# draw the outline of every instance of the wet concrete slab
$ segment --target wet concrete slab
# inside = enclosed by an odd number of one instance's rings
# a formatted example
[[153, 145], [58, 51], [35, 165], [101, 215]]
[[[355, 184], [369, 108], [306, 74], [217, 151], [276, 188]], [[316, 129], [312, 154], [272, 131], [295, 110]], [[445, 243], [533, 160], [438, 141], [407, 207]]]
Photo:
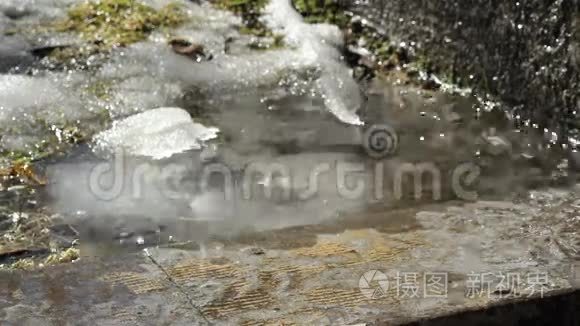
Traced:
[[[96, 258], [90, 250], [81, 250], [81, 259], [73, 264], [57, 266], [31, 272], [2, 272], [1, 319], [7, 325], [80, 325], [88, 324], [111, 325], [180, 325], [203, 324], [244, 325], [375, 325], [412, 323], [443, 324], [471, 320], [478, 324], [514, 324], [531, 316], [546, 320], [545, 313], [570, 325], [579, 319], [574, 309], [580, 280], [579, 241], [577, 234], [579, 228], [580, 188], [533, 190], [524, 198], [512, 201], [449, 202], [444, 204], [416, 205], [405, 208], [379, 209], [346, 214], [333, 223], [294, 227], [264, 232], [253, 232], [226, 239], [211, 238], [193, 249], [175, 244], [152, 247], [134, 253], [112, 254]], [[560, 302], [561, 313], [543, 309], [543, 303]], [[500, 311], [491, 317], [478, 311]]]

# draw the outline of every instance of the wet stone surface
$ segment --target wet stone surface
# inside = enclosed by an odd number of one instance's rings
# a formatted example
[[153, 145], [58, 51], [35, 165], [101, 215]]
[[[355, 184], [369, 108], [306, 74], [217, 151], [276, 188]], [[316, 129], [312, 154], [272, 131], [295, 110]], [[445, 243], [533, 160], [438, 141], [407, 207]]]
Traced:
[[[578, 188], [567, 190], [553, 189], [531, 192], [528, 198], [517, 201], [480, 201], [469, 204], [449, 204], [348, 214], [331, 223], [255, 233], [227, 240], [211, 239], [204, 242], [200, 250], [171, 249], [166, 246], [147, 249], [146, 253], [127, 256], [109, 255], [94, 260], [89, 250], [83, 251], [79, 262], [29, 274], [8, 274], [3, 279], [5, 321], [15, 323], [24, 320], [20, 310], [35, 312], [26, 318], [31, 323], [34, 315], [54, 321], [97, 321], [101, 324], [117, 323], [122, 321], [140, 323], [152, 319], [180, 324], [203, 323], [189, 302], [189, 298], [213, 324], [237, 324], [269, 321], [299, 324], [325, 323], [323, 319], [335, 314], [335, 322], [346, 324], [380, 321], [397, 323], [471, 309], [479, 309], [501, 302], [576, 288], [579, 281], [577, 273], [578, 245], [576, 212]], [[430, 277], [446, 277], [447, 295], [439, 297], [432, 293], [425, 293], [425, 276]], [[370, 271], [381, 271], [390, 282], [365, 285], [363, 277]], [[53, 279], [49, 289], [42, 279], [45, 272]], [[504, 285], [508, 274], [516, 284]], [[397, 277], [406, 277], [406, 283], [398, 283]], [[75, 305], [65, 304], [74, 298]], [[479, 282], [485, 276], [483, 286]], [[279, 242], [288, 239], [285, 245]]]
[[[283, 36], [283, 43], [262, 50], [248, 45], [256, 40], [240, 12], [223, 10], [207, 2], [179, 1], [188, 17], [181, 25], [150, 31], [144, 40], [96, 54], [89, 52], [64, 63], [52, 66], [46, 57], [27, 62], [31, 48], [87, 43], [79, 34], [42, 29], [29, 34], [22, 32], [27, 25], [67, 17], [67, 8], [78, 1], [36, 1], [21, 4], [13, 1], [0, 5], [0, 25], [17, 29], [0, 37], [0, 98], [1, 159], [0, 164], [0, 321], [9, 325], [121, 324], [338, 325], [405, 323], [578, 288], [580, 201], [572, 168], [577, 161], [549, 147], [551, 138], [538, 137], [534, 126], [514, 129], [503, 105], [463, 92], [404, 81], [409, 76], [395, 72], [360, 81], [354, 76], [363, 63], [351, 67], [342, 59], [343, 36], [335, 25], [306, 25], [286, 0], [273, 0], [259, 10], [265, 32]], [[176, 48], [175, 40], [187, 40], [178, 44], [202, 45], [206, 60], [199, 60], [194, 48]], [[386, 143], [372, 142], [372, 130], [388, 131]], [[166, 0], [143, 1], [157, 10], [170, 3]], [[393, 147], [388, 156], [375, 155], [386, 144]], [[459, 170], [467, 180], [453, 178]]]

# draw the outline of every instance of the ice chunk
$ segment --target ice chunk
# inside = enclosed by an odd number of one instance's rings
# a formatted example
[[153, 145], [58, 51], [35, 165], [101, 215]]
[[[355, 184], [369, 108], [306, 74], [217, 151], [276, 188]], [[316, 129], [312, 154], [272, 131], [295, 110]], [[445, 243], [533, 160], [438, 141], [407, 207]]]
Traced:
[[10, 108], [29, 107], [41, 107], [64, 100], [64, 96], [54, 84], [51, 80], [43, 78], [37, 78], [19, 75], [5, 75], [0, 77], [0, 108], [6, 109]]
[[50, 72], [38, 76], [12, 75], [0, 75], [0, 128], [2, 135], [0, 142], [0, 150], [5, 150], [22, 152], [37, 151], [37, 145], [56, 136], [56, 140], [63, 141], [60, 134], [62, 128], [78, 126], [86, 134], [101, 130], [103, 118], [99, 115], [104, 109], [98, 107], [82, 93], [86, 90], [87, 77], [83, 72], [65, 73], [54, 73]]
[[51, 0], [2, 0], [0, 3], [0, 13], [12, 19], [24, 20], [28, 22], [36, 22], [40, 19], [45, 19], [61, 17], [66, 13], [66, 9], [77, 0], [57, 0], [59, 1]]
[[81, 97], [87, 82], [87, 76], [82, 72], [68, 73], [47, 73], [40, 76], [10, 75], [0, 75], [0, 128], [8, 124], [16, 129], [20, 129], [29, 120], [41, 121], [47, 124], [54, 123], [60, 124], [94, 117], [93, 107], [87, 101], [83, 101]]
[[112, 128], [95, 136], [95, 142], [98, 149], [113, 152], [121, 150], [129, 155], [150, 157], [156, 159], [168, 158], [174, 154], [193, 149], [201, 149], [202, 143], [216, 137], [219, 130], [214, 127], [207, 127], [193, 121], [188, 112], [180, 108], [165, 107], [146, 111], [114, 123]]
[[298, 71], [304, 70], [314, 65], [314, 61], [307, 61], [305, 57], [297, 54], [294, 50], [275, 50], [251, 55], [225, 56], [218, 57], [211, 61], [197, 64], [190, 70], [183, 69], [186, 65], [186, 58], [177, 58], [166, 62], [166, 73], [178, 78], [187, 83], [217, 94], [225, 90], [230, 90], [254, 88], [260, 86], [269, 86], [275, 84], [284, 73], [288, 73], [293, 70]]
[[295, 48], [299, 56], [303, 57], [302, 61], [318, 62], [318, 67], [323, 71], [319, 83], [320, 91], [324, 98], [326, 107], [340, 120], [349, 124], [359, 125], [363, 124], [356, 112], [362, 104], [360, 90], [357, 84], [350, 75], [348, 67], [340, 59], [340, 53], [336, 47], [342, 43], [341, 34], [337, 27], [325, 24], [311, 25], [304, 22], [302, 18], [293, 7], [290, 0], [271, 0], [265, 10], [265, 20], [268, 26], [275, 31], [283, 34], [288, 45]]

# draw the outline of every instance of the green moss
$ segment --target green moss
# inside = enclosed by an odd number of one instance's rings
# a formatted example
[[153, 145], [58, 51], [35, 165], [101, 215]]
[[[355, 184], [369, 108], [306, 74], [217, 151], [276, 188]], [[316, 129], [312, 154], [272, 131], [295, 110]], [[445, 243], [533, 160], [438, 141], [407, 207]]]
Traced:
[[[76, 261], [80, 258], [80, 253], [79, 249], [72, 247], [67, 249], [61, 248], [55, 248], [56, 251], [47, 256], [42, 254], [31, 258], [27, 258], [17, 259], [8, 264], [0, 265], [0, 269], [9, 270], [19, 270], [30, 271], [39, 270], [48, 266], [53, 266], [61, 264], [72, 263]], [[46, 241], [39, 241], [35, 239], [26, 239], [27, 244], [30, 246], [39, 242], [44, 246], [47, 246]], [[44, 229], [34, 230], [40, 233], [42, 233]], [[34, 236], [41, 237], [42, 234], [32, 234]], [[44, 227], [48, 227], [50, 224], [45, 222]], [[23, 236], [29, 236], [28, 234]]]
[[265, 25], [260, 22], [258, 22], [253, 24], [240, 27], [239, 31], [241, 34], [254, 36], [259, 37], [268, 37], [273, 35], [272, 31], [265, 26]]
[[68, 48], [57, 49], [53, 50], [49, 55], [50, 58], [56, 60], [60, 62], [66, 62], [70, 60], [84, 56], [86, 51], [82, 48], [70, 47], [66, 47]]
[[90, 67], [95, 65], [95, 55], [102, 54], [106, 54], [108, 49], [94, 44], [89, 44], [81, 46], [73, 46], [54, 49], [47, 57], [48, 61], [46, 63], [49, 69], [57, 69], [61, 68], [68, 69], [87, 69]]
[[146, 38], [153, 30], [164, 27], [176, 26], [186, 21], [186, 15], [178, 4], [170, 4], [158, 10], [143, 4], [135, 0], [101, 0], [94, 2], [87, 2], [75, 5], [69, 10], [67, 19], [58, 24], [58, 29], [62, 31], [70, 31], [80, 33], [88, 41], [106, 48], [117, 46], [122, 46], [140, 41]]
[[423, 81], [418, 79], [418, 71], [430, 73], [435, 73], [445, 81], [452, 80], [452, 74], [442, 74], [439, 68], [426, 54], [420, 53], [411, 56], [409, 49], [391, 43], [390, 40], [369, 26], [363, 25], [359, 22], [351, 21], [346, 14], [346, 7], [340, 1], [332, 0], [294, 0], [293, 2], [296, 9], [304, 18], [306, 22], [315, 23], [331, 23], [336, 25], [345, 31], [346, 41], [347, 46], [359, 47], [359, 44], [363, 43], [365, 48], [373, 55], [374, 59], [377, 64], [376, 68], [387, 74], [395, 68], [402, 69], [408, 76], [409, 80], [420, 85], [431, 87], [431, 81]]
[[333, 0], [294, 0], [294, 5], [297, 11], [304, 16], [306, 22], [313, 23], [331, 23], [342, 27], [346, 25], [349, 20], [345, 13], [345, 7], [339, 1]]
[[258, 38], [252, 41], [248, 44], [248, 47], [255, 50], [267, 50], [276, 49], [284, 47], [284, 36], [279, 34], [275, 34], [271, 37], [265, 38]]
[[273, 47], [278, 48], [283, 47], [284, 45], [284, 36], [280, 34], [275, 34], [274, 36], [274, 40]]
[[231, 11], [242, 17], [243, 25], [238, 31], [242, 34], [249, 35], [261, 38], [273, 38], [275, 42], [264, 42], [261, 40], [257, 40], [249, 44], [248, 47], [258, 50], [264, 50], [283, 47], [284, 46], [283, 37], [282, 35], [275, 34], [266, 26], [260, 21], [260, 17], [264, 8], [268, 4], [269, 0], [214, 0], [213, 2], [218, 8]]
[[97, 132], [106, 128], [111, 123], [111, 119], [107, 110], [103, 109], [95, 114], [94, 118], [89, 121], [78, 122], [70, 121], [66, 121], [54, 123], [50, 123], [39, 117], [34, 120], [34, 130], [23, 126], [21, 131], [14, 128], [4, 128], [0, 130], [4, 134], [22, 134], [28, 132], [32, 132], [35, 134], [42, 135], [42, 140], [28, 145], [21, 150], [7, 150], [0, 147], [0, 169], [21, 164], [35, 162], [53, 156], [61, 155], [67, 152], [76, 145], [85, 142]]
[[233, 11], [240, 14], [247, 13], [252, 12], [250, 11], [256, 12], [260, 12], [264, 9], [267, 4], [269, 0], [214, 0], [214, 3], [220, 8], [228, 10]]
[[261, 37], [271, 36], [272, 32], [259, 20], [262, 12], [269, 0], [214, 0], [214, 3], [218, 8], [234, 12], [236, 14], [242, 17], [243, 25], [240, 29], [240, 33], [250, 35]]
[[[95, 97], [100, 100], [106, 100], [110, 99], [111, 91], [115, 81], [109, 80], [98, 80], [88, 84], [83, 88], [87, 93]], [[109, 111], [103, 110], [107, 113]]]

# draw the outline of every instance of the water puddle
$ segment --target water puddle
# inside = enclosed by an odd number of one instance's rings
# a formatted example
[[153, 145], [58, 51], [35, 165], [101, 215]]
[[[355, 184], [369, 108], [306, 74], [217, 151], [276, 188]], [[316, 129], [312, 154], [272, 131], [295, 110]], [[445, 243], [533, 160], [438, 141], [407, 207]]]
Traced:
[[[61, 137], [75, 130], [84, 132], [83, 144], [61, 159], [46, 160], [42, 163], [51, 181], [45, 192], [48, 203], [68, 223], [83, 226], [84, 241], [137, 249], [145, 246], [187, 241], [197, 244], [215, 240], [240, 244], [259, 243], [262, 247], [287, 248], [314, 244], [316, 236], [369, 227], [384, 233], [406, 232], [420, 227], [413, 214], [432, 204], [443, 210], [450, 201], [486, 198], [509, 199], [531, 186], [546, 185], [568, 177], [551, 132], [537, 133], [535, 125], [527, 125], [497, 103], [468, 94], [428, 90], [380, 76], [368, 82], [356, 82], [340, 51], [343, 37], [337, 28], [328, 24], [308, 25], [285, 0], [274, 0], [264, 10], [265, 25], [285, 37], [286, 47], [260, 51], [236, 48], [248, 37], [239, 32], [240, 17], [204, 4], [184, 3], [193, 19], [171, 33], [205, 47], [205, 60], [195, 60], [171, 48], [169, 36], [157, 30], [147, 40], [112, 50], [106, 58], [95, 58], [87, 69], [67, 71], [56, 69], [36, 70], [28, 75], [12, 73], [0, 75], [0, 122], [18, 121], [19, 125], [1, 137], [2, 148], [10, 151], [28, 150], [46, 137], [45, 132]], [[64, 36], [46, 36], [34, 45], [52, 46]], [[33, 126], [41, 117], [47, 130], [38, 131], [20, 122], [28, 119]], [[6, 44], [15, 51], [26, 46], [12, 39]], [[63, 16], [64, 2], [49, 13]], [[159, 107], [180, 107], [171, 112]], [[374, 139], [376, 130], [384, 133]]]

